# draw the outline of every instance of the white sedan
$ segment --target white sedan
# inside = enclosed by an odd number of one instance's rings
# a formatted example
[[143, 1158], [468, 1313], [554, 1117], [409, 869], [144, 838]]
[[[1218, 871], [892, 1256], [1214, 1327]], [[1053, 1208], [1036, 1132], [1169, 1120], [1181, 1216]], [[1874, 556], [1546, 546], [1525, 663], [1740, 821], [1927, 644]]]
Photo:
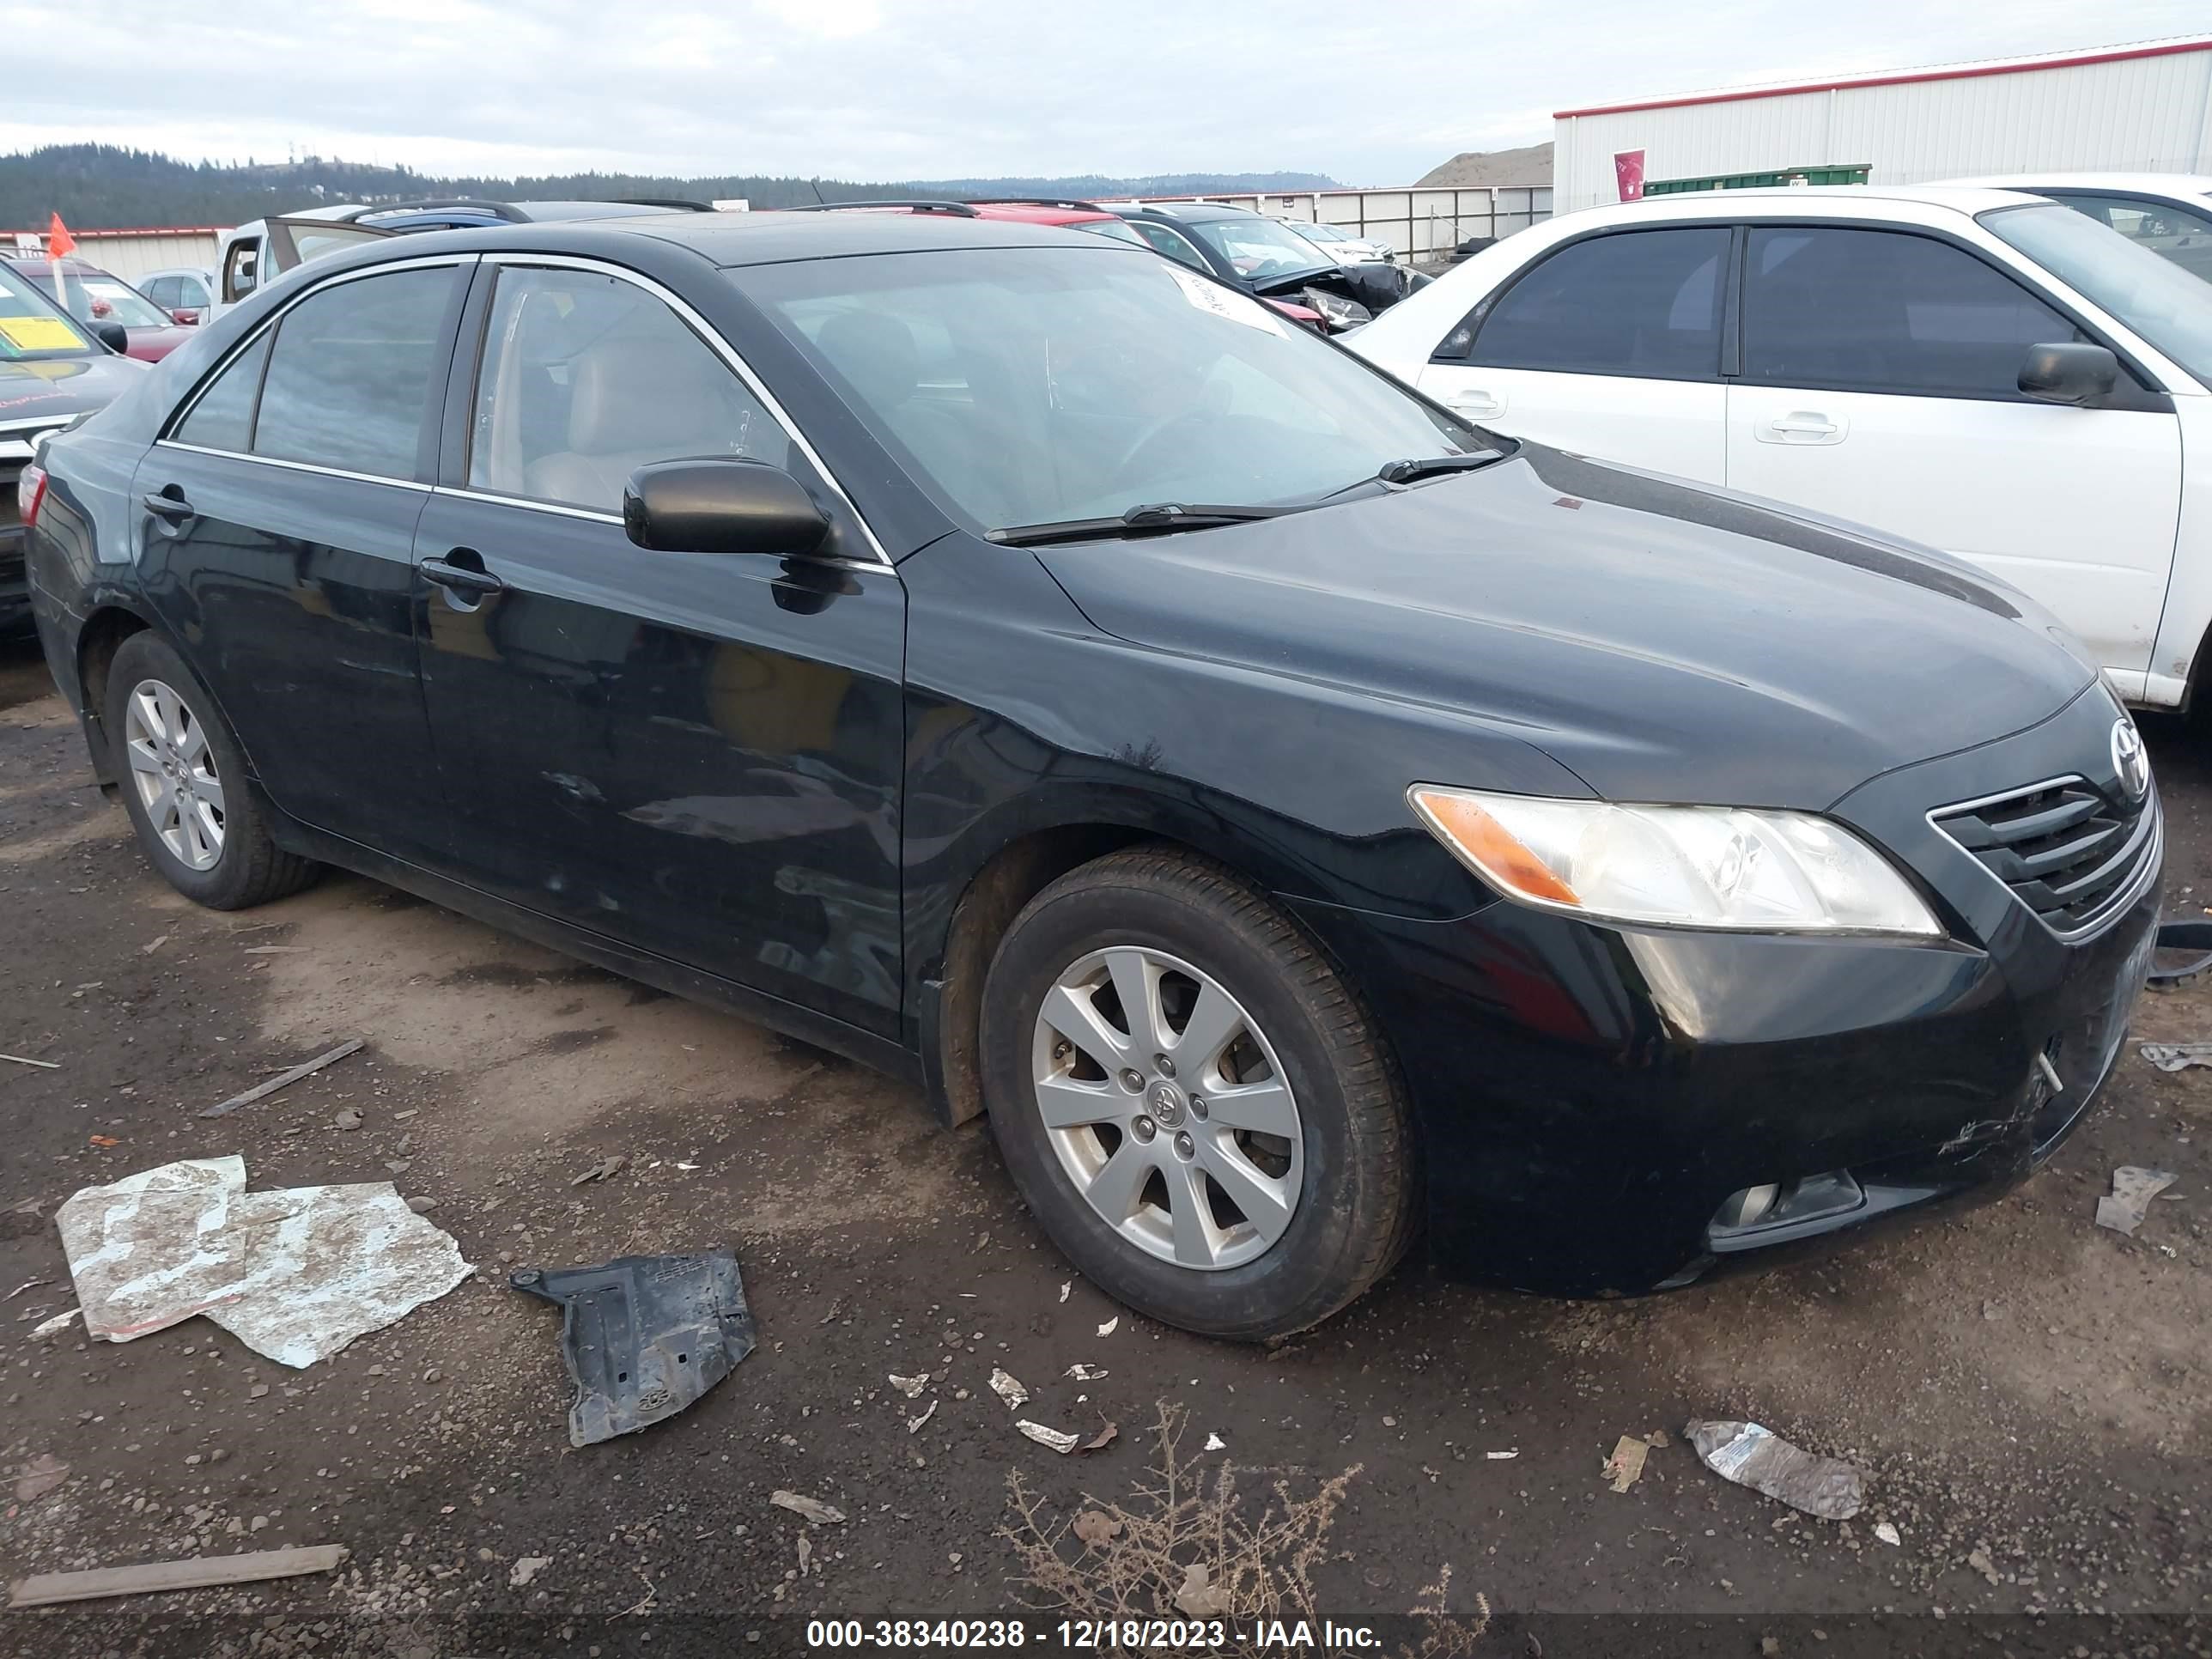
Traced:
[[1339, 226], [1281, 215], [1271, 216], [1321, 249], [1329, 258], [1340, 264], [1376, 263], [1395, 264], [1396, 257], [1395, 249], [1386, 242], [1359, 237]]
[[1980, 188], [1836, 186], [1673, 195], [1556, 217], [1485, 250], [1346, 338], [1346, 346], [1493, 429], [1868, 524], [1978, 563], [2037, 598], [2085, 641], [2130, 701], [2171, 707], [2188, 701], [2212, 624], [2212, 288], [2092, 218], [2037, 197]]
[[2038, 194], [2058, 202], [2094, 219], [2209, 282], [2212, 282], [2212, 175], [2173, 173], [2103, 172], [2096, 173], [2052, 173], [1950, 181]]

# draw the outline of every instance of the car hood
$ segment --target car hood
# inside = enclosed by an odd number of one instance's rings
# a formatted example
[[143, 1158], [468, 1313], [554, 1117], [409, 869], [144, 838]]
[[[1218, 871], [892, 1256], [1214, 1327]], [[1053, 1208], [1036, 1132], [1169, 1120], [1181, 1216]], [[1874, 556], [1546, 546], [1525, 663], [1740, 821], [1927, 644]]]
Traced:
[[140, 384], [146, 371], [143, 365], [122, 357], [105, 356], [25, 361], [0, 361], [0, 426], [45, 417], [65, 417], [99, 409]]
[[1040, 557], [1095, 627], [1132, 643], [1346, 686], [1475, 717], [1545, 751], [1607, 799], [1821, 809], [1886, 770], [1992, 741], [2045, 720], [2096, 676], [2081, 648], [2028, 599], [1959, 562], [1856, 527], [1526, 444], [1485, 471], [1260, 522], [1158, 538], [1039, 549]]
[[128, 331], [131, 344], [130, 356], [143, 362], [158, 362], [193, 336], [194, 330], [180, 325], [131, 327]]

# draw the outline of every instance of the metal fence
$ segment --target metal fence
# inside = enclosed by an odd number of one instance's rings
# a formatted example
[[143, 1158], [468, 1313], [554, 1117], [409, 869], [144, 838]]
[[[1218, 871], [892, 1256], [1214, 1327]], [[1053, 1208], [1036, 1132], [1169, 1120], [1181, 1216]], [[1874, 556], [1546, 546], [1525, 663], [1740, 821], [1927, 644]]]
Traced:
[[1552, 216], [1552, 190], [1548, 185], [1458, 188], [1408, 188], [1206, 196], [1195, 198], [1334, 224], [1360, 236], [1387, 242], [1415, 264], [1443, 260], [1461, 240], [1477, 236], [1501, 239]]

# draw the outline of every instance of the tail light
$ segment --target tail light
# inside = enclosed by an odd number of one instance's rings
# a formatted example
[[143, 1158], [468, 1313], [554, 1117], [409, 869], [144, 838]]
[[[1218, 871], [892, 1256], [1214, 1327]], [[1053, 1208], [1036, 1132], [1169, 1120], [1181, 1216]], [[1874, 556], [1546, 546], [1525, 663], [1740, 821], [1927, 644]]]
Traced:
[[16, 481], [17, 517], [27, 531], [33, 526], [44, 495], [48, 480], [46, 471], [33, 460], [24, 466]]

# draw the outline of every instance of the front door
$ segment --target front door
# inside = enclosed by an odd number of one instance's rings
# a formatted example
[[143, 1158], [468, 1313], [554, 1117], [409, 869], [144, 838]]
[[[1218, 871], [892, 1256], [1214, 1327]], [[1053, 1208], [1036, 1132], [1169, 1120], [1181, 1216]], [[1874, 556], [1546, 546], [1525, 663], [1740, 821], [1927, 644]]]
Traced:
[[1711, 484], [1723, 481], [1722, 315], [1731, 232], [1726, 226], [1693, 226], [1604, 234], [1564, 244], [1480, 306], [1440, 343], [1417, 380], [1420, 390], [1472, 420], [1499, 432]]
[[446, 844], [447, 808], [430, 755], [419, 684], [412, 611], [414, 534], [428, 492], [462, 284], [459, 266], [446, 264], [345, 279], [311, 293], [283, 312], [228, 361], [141, 462], [135, 480], [143, 580], [168, 629], [231, 722], [266, 792], [279, 808], [303, 822], [410, 860], [436, 861]]
[[[897, 575], [862, 546], [858, 526], [721, 355], [650, 289], [610, 270], [506, 264], [485, 267], [471, 310], [484, 315], [481, 367], [453, 404], [469, 410], [465, 443], [447, 445], [445, 481], [417, 527], [425, 690], [448, 791], [459, 817], [464, 877], [514, 902], [883, 1034], [895, 1033], [900, 1003], [899, 842], [904, 593]], [[791, 468], [840, 520], [830, 558], [645, 550], [627, 539], [618, 515], [629, 473], [655, 459], [736, 454]]]
[[2075, 324], [2005, 272], [1956, 243], [1895, 230], [1778, 224], [1751, 228], [1744, 276], [1742, 376], [1729, 391], [1727, 483], [1732, 488], [1863, 523], [1978, 563], [2048, 606], [2133, 693], [2140, 696], [2166, 591], [2181, 497], [2179, 418], [2128, 378], [2105, 408], [2063, 407], [2029, 400], [2018, 391], [2018, 374], [2031, 345], [2081, 339]]

